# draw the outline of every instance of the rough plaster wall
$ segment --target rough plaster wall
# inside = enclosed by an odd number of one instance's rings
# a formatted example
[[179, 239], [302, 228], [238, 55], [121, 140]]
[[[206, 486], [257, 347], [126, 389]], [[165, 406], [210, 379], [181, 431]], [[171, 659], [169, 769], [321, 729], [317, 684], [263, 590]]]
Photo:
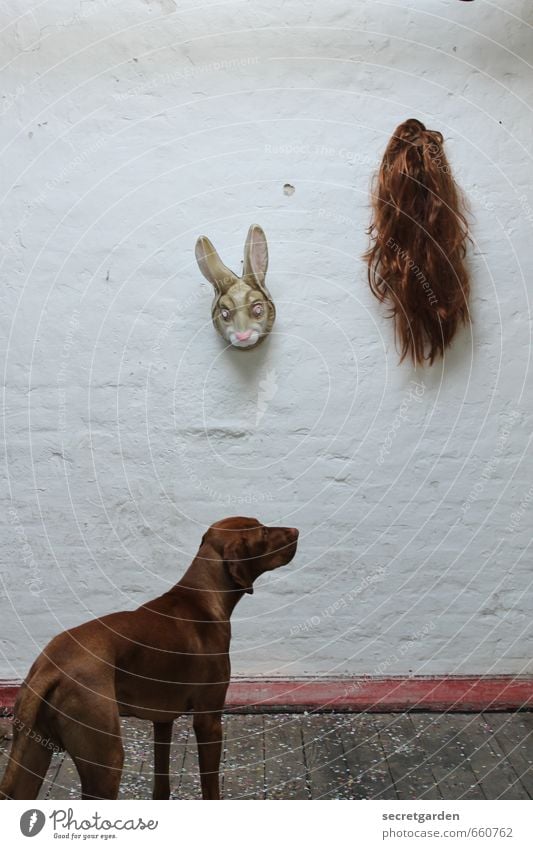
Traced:
[[[172, 585], [190, 560], [208, 522], [236, 512], [301, 528], [300, 552], [291, 566], [265, 578], [235, 612], [233, 653], [234, 672], [276, 674], [527, 672], [533, 655], [530, 531], [533, 514], [529, 295], [532, 267], [531, 69], [533, 12], [527, 0], [465, 3], [449, 0], [199, 3], [138, 0], [50, 0], [44, 4], [12, 0], [2, 31], [1, 335], [5, 368], [5, 453], [7, 481], [2, 515], [1, 566], [3, 583], [0, 676], [18, 678], [52, 633], [92, 616], [135, 606]], [[360, 256], [366, 245], [369, 181], [394, 125], [412, 115], [444, 131], [453, 168], [472, 201], [473, 328], [461, 335], [445, 362], [425, 371], [398, 364], [390, 326], [368, 291]], [[208, 233], [230, 266], [238, 269], [246, 230], [253, 221], [265, 227], [270, 247], [269, 286], [279, 309], [274, 336], [254, 352], [225, 351], [210, 324], [211, 291], [194, 264], [194, 242], [199, 233]]]

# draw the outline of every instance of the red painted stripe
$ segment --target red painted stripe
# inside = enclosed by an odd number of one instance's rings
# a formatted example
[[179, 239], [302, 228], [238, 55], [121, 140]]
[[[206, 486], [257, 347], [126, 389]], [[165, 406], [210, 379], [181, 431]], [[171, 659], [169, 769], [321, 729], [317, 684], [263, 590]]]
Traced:
[[401, 711], [409, 709], [432, 711], [468, 711], [522, 709], [533, 709], [533, 679], [507, 676], [491, 677], [442, 677], [421, 678], [361, 678], [326, 680], [285, 681], [235, 680], [231, 684], [226, 705], [228, 709], [287, 710]]
[[[323, 710], [354, 711], [401, 711], [409, 709], [431, 711], [472, 711], [533, 709], [533, 678], [505, 676], [492, 677], [478, 676], [440, 676], [442, 677], [307, 679], [234, 679], [229, 688], [226, 709], [235, 712]], [[18, 688], [18, 682], [0, 682], [0, 706], [6, 708], [13, 706]]]
[[18, 682], [6, 682], [0, 681], [0, 708], [12, 708], [14, 704], [19, 687]]

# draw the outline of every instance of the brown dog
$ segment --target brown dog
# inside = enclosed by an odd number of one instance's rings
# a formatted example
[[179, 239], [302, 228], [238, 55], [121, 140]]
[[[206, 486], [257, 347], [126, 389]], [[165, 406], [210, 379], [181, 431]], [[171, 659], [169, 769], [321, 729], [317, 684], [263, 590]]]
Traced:
[[108, 615], [64, 632], [53, 639], [32, 666], [22, 686], [15, 706], [14, 735], [8, 764], [0, 789], [0, 798], [33, 799], [38, 794], [54, 748], [65, 749], [73, 759], [81, 778], [82, 798], [116, 799], [121, 777], [123, 758], [119, 715], [128, 715], [154, 722], [155, 774], [153, 798], [169, 799], [169, 759], [173, 720], [179, 715], [191, 711], [198, 747], [203, 799], [219, 799], [219, 769], [222, 739], [221, 715], [230, 678], [230, 615], [245, 592], [253, 593], [253, 584], [258, 575], [289, 563], [296, 553], [298, 532], [295, 528], [265, 527], [256, 520], [235, 517], [214, 524], [204, 536], [197, 555], [181, 580], [168, 592], [135, 610]]

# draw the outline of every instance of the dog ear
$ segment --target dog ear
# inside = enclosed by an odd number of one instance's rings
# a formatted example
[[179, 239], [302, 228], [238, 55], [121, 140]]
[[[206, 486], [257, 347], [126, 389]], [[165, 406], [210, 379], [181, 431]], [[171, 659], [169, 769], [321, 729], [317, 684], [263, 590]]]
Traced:
[[243, 540], [241, 542], [227, 547], [224, 552], [224, 562], [232, 578], [239, 587], [249, 594], [253, 594], [253, 580], [249, 566], [246, 558], [246, 547]]

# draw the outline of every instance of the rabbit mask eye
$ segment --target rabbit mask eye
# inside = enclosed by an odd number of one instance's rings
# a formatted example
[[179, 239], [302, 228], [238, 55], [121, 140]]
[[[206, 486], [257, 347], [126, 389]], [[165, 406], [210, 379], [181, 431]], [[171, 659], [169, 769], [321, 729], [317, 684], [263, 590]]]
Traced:
[[259, 318], [263, 316], [264, 312], [264, 306], [262, 303], [258, 302], [254, 304], [253, 305], [251, 311], [253, 316], [257, 318]]
[[231, 314], [230, 310], [226, 308], [222, 308], [220, 312], [221, 315], [224, 320], [224, 321], [229, 322], [231, 318]]

